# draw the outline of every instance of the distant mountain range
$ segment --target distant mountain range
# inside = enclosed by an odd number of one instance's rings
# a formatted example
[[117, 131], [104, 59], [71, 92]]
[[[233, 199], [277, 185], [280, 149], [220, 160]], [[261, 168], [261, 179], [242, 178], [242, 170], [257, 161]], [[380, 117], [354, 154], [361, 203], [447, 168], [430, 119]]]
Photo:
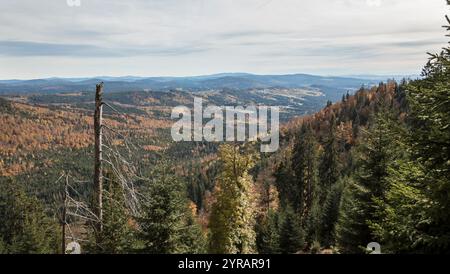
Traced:
[[385, 81], [388, 79], [393, 79], [399, 81], [403, 79], [417, 79], [421, 78], [421, 76], [417, 74], [401, 75], [397, 74], [389, 75], [378, 75], [364, 74], [360, 74], [358, 75], [346, 75], [345, 77], [355, 78], [360, 79], [368, 79], [381, 81]]
[[275, 75], [257, 75], [245, 73], [223, 73], [211, 75], [186, 77], [140, 77], [132, 76], [116, 77], [102, 76], [91, 78], [52, 78], [28, 80], [0, 80], [0, 94], [7, 95], [28, 94], [32, 93], [47, 94], [66, 92], [73, 92], [94, 90], [95, 84], [102, 81], [105, 82], [105, 90], [113, 92], [139, 91], [146, 90], [160, 91], [181, 90], [188, 91], [217, 90], [229, 89], [234, 90], [241, 90], [271, 88], [308, 88], [319, 89], [325, 93], [337, 91], [354, 90], [364, 85], [371, 85], [378, 84], [380, 77], [370, 77], [366, 78], [361, 76], [347, 77], [320, 76], [305, 74]]

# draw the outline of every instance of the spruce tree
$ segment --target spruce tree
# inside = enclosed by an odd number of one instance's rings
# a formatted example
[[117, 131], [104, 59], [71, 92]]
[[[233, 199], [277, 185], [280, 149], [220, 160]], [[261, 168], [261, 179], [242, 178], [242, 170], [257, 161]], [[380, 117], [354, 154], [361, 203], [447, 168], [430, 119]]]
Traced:
[[[413, 82], [407, 89], [408, 93], [408, 100], [413, 119], [412, 151], [413, 159], [417, 159], [419, 167], [423, 167], [424, 175], [421, 180], [427, 182], [427, 186], [421, 186], [422, 191], [426, 193], [426, 197], [428, 201], [427, 213], [431, 218], [430, 222], [421, 234], [428, 239], [424, 240], [426, 247], [435, 252], [441, 251], [450, 252], [450, 201], [449, 197], [450, 189], [450, 129], [450, 47], [446, 46], [441, 53], [433, 56], [425, 69], [424, 75], [426, 78], [422, 81]], [[447, 16], [447, 23], [446, 29], [450, 34], [450, 20]]]
[[350, 253], [348, 254], [363, 253], [365, 246], [370, 242], [367, 242], [370, 237], [370, 233], [366, 221], [367, 215], [364, 209], [364, 201], [358, 198], [367, 194], [367, 190], [358, 185], [350, 178], [348, 178], [345, 183], [345, 187], [341, 199], [339, 210], [338, 220], [336, 224], [336, 243], [340, 253]]
[[307, 215], [302, 216], [302, 226], [305, 233], [305, 239], [309, 245], [314, 242], [321, 242], [321, 236], [320, 231], [321, 233], [322, 217], [322, 207], [317, 197], [315, 197], [309, 210]]
[[289, 205], [298, 205], [299, 208], [299, 197], [300, 197], [298, 188], [296, 185], [296, 183], [290, 160], [284, 159], [277, 167], [273, 175], [275, 178], [275, 184], [277, 188], [279, 195], [280, 204], [283, 209]]
[[387, 109], [382, 102], [379, 106], [380, 111], [374, 115], [372, 124], [364, 139], [358, 147], [359, 155], [357, 161], [357, 170], [354, 174], [354, 178], [355, 182], [347, 184], [346, 190], [341, 205], [340, 216], [338, 221], [337, 238], [337, 243], [340, 249], [345, 252], [357, 252], [359, 247], [365, 247], [369, 242], [380, 241], [373, 229], [374, 224], [380, 223], [381, 219], [378, 213], [379, 209], [377, 207], [383, 205], [389, 185], [387, 180], [389, 167], [400, 157], [399, 134], [399, 130], [398, 123], [393, 116], [392, 112]]
[[136, 217], [140, 230], [138, 234], [138, 238], [142, 245], [138, 252], [154, 254], [195, 253], [202, 249], [202, 234], [188, 207], [186, 187], [178, 176], [171, 170], [169, 162], [162, 160], [151, 174], [151, 178], [146, 183], [143, 190], [142, 207], [142, 215]]
[[[385, 243], [388, 252], [419, 253], [450, 253], [450, 201], [449, 197], [450, 189], [450, 130], [450, 47], [446, 46], [440, 54], [433, 54], [424, 69], [423, 73], [424, 79], [414, 81], [406, 86], [407, 103], [410, 109], [409, 132], [403, 139], [409, 140], [406, 150], [410, 153], [408, 159], [400, 159], [390, 170], [388, 179], [390, 186], [384, 206], [379, 208], [379, 213], [383, 221], [374, 227]], [[448, 25], [444, 27], [450, 32], [450, 19], [447, 16]]]
[[340, 196], [340, 189], [335, 187], [340, 175], [338, 143], [336, 136], [336, 121], [334, 113], [331, 118], [330, 125], [328, 129], [328, 135], [326, 139], [319, 169], [320, 179], [320, 195], [319, 199], [321, 207], [320, 218], [320, 236], [319, 238], [323, 245], [328, 246], [332, 245], [334, 241], [333, 240], [334, 227], [336, 222]]
[[188, 254], [201, 254], [206, 253], [207, 249], [207, 240], [201, 226], [199, 224], [194, 215], [189, 211], [185, 211], [184, 230], [183, 228], [182, 233], [180, 239], [181, 244], [178, 252]]
[[303, 124], [297, 139], [294, 145], [294, 149], [292, 159], [292, 167], [294, 171], [296, 191], [297, 199], [296, 198], [297, 203], [292, 205], [295, 211], [299, 212], [302, 219], [306, 219], [314, 203], [314, 199], [318, 199], [318, 178], [317, 149], [318, 147], [311, 126]]
[[35, 254], [50, 253], [58, 253], [60, 239], [58, 231], [59, 231], [56, 220], [47, 216], [42, 204], [37, 198], [29, 196], [22, 185], [12, 180], [1, 186], [0, 193], [0, 230], [0, 237], [3, 243], [3, 253]]
[[103, 198], [103, 229], [100, 235], [98, 235], [98, 240], [94, 252], [99, 253], [116, 254], [132, 252], [133, 244], [133, 240], [132, 229], [130, 225], [132, 219], [127, 210], [125, 200], [123, 188], [116, 176], [111, 172], [107, 172], [104, 176], [105, 182], [105, 186]]
[[269, 210], [267, 216], [261, 216], [257, 223], [256, 228], [256, 242], [258, 253], [263, 254], [275, 254], [280, 253], [280, 241], [279, 237], [280, 223], [280, 217], [278, 211]]
[[323, 205], [322, 211], [321, 226], [321, 238], [322, 244], [328, 247], [335, 245], [335, 227], [338, 220], [340, 206], [344, 183], [341, 181], [346, 179], [340, 179], [340, 181], [336, 182], [331, 188], [329, 192]]
[[[380, 200], [377, 210], [378, 215], [382, 220], [377, 223], [372, 223], [372, 228], [377, 236], [381, 239], [383, 246], [383, 252], [388, 253], [437, 253], [441, 251], [440, 249], [431, 248], [430, 243], [434, 242], [429, 232], [440, 228], [434, 227], [430, 231], [429, 224], [433, 222], [433, 217], [429, 213], [430, 203], [425, 186], [433, 179], [426, 176], [426, 169], [415, 161], [407, 160], [398, 160], [395, 168], [390, 169], [390, 174], [387, 179], [390, 184], [389, 190], [384, 201]], [[445, 243], [445, 241], [438, 243]]]
[[339, 161], [338, 142], [336, 136], [336, 119], [334, 115], [332, 115], [329, 128], [328, 133], [327, 139], [324, 146], [324, 151], [321, 160], [319, 169], [321, 188], [322, 192], [320, 201], [324, 202], [325, 199], [332, 186], [336, 183], [340, 175], [339, 166]]
[[289, 254], [296, 253], [302, 250], [304, 246], [304, 233], [301, 227], [299, 219], [297, 214], [293, 211], [291, 207], [287, 207], [283, 215], [283, 221], [280, 230], [280, 249], [283, 254]]

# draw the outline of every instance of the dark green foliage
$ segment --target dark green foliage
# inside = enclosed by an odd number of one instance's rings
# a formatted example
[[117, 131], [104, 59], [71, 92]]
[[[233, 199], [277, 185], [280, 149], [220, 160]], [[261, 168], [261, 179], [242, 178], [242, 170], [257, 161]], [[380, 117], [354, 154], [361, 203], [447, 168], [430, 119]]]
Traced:
[[296, 194], [297, 192], [298, 202], [294, 204], [294, 209], [300, 217], [300, 219], [302, 226], [305, 231], [306, 241], [311, 242], [314, 240], [319, 240], [320, 222], [321, 216], [320, 200], [320, 188], [318, 180], [318, 145], [310, 125], [303, 125], [294, 147], [292, 162], [294, 173], [295, 186], [297, 187]]
[[303, 125], [297, 138], [297, 140], [294, 145], [292, 160], [292, 167], [294, 172], [295, 180], [297, 203], [292, 204], [295, 211], [299, 212], [302, 218], [306, 218], [313, 205], [315, 199], [318, 199], [318, 175], [317, 152], [318, 147], [310, 125]]
[[187, 211], [186, 214], [185, 227], [183, 232], [180, 238], [180, 242], [184, 245], [183, 246], [180, 252], [184, 253], [195, 254], [201, 254], [206, 253], [207, 247], [207, 240], [205, 234], [195, 218], [191, 213], [192, 212]]
[[279, 235], [281, 219], [280, 215], [277, 211], [270, 210], [267, 216], [261, 216], [257, 223], [256, 228], [256, 241], [258, 253], [263, 254], [275, 254], [280, 253], [280, 235]]
[[283, 209], [289, 205], [299, 205], [299, 191], [297, 186], [295, 182], [295, 178], [291, 166], [290, 159], [288, 160], [286, 159], [279, 164], [273, 176], [275, 177], [275, 183], [277, 187], [280, 200], [280, 204]]
[[140, 228], [139, 239], [143, 245], [139, 252], [155, 254], [160, 253], [164, 254], [175, 253], [192, 253], [201, 252], [204, 244], [202, 241], [202, 233], [193, 219], [191, 213], [188, 208], [185, 185], [171, 170], [168, 162], [162, 161], [153, 172], [151, 178], [146, 184], [143, 193], [142, 216], [137, 217], [138, 224]]
[[336, 187], [336, 183], [340, 176], [339, 152], [338, 149], [338, 141], [336, 137], [336, 120], [334, 114], [331, 120], [327, 139], [324, 146], [324, 151], [322, 155], [319, 169], [320, 179], [320, 195], [319, 200], [322, 207], [320, 231], [320, 237], [323, 244], [329, 247], [333, 242], [333, 238], [334, 226], [337, 220], [337, 215], [339, 208], [339, 204], [341, 191], [340, 187]]
[[47, 216], [41, 203], [35, 198], [27, 195], [22, 185], [13, 181], [9, 181], [1, 186], [0, 197], [0, 234], [0, 253], [7, 253], [31, 254], [48, 253], [58, 253], [59, 243], [59, 232], [57, 223], [54, 219]]
[[283, 215], [283, 221], [280, 230], [280, 247], [281, 253], [286, 254], [296, 253], [302, 250], [304, 246], [304, 233], [300, 225], [300, 222], [297, 216], [289, 206], [285, 211]]
[[[440, 54], [433, 54], [424, 69], [423, 73], [424, 79], [415, 81], [406, 86], [407, 101], [410, 108], [409, 132], [403, 135], [408, 142], [406, 148], [409, 153], [407, 160], [399, 160], [390, 170], [388, 180], [390, 186], [385, 205], [378, 211], [383, 221], [373, 227], [385, 242], [389, 252], [427, 253], [450, 253], [450, 158], [450, 110], [450, 47], [446, 47]], [[445, 28], [450, 32], [450, 20], [447, 16], [448, 24]]]
[[320, 242], [320, 236], [322, 217], [322, 207], [320, 203], [318, 198], [313, 198], [313, 201], [307, 215], [303, 215], [302, 220], [303, 228], [305, 232], [305, 240], [309, 243], [316, 241]]
[[[188, 196], [196, 205], [198, 210], [202, 210], [204, 207], [204, 196], [207, 191], [213, 191], [214, 185], [214, 181], [217, 175], [219, 170], [217, 162], [214, 162], [206, 164], [200, 162], [200, 159], [196, 159], [191, 162], [189, 162], [183, 167], [183, 173], [185, 176], [187, 183]], [[216, 153], [217, 149], [215, 146], [209, 147], [206, 143], [202, 149], [202, 151], [206, 154]], [[183, 151], [185, 151], [185, 148], [179, 148]]]
[[130, 226], [131, 220], [130, 214], [128, 212], [126, 206], [123, 187], [115, 175], [109, 172], [104, 175], [105, 186], [103, 198], [103, 231], [97, 236], [96, 253], [102, 253], [113, 254], [128, 253], [132, 251], [133, 239], [132, 230]]
[[0, 112], [3, 113], [13, 113], [14, 110], [13, 109], [11, 106], [11, 103], [7, 100], [4, 99], [0, 97]]
[[366, 220], [367, 216], [366, 215], [364, 203], [359, 197], [367, 195], [367, 190], [363, 189], [359, 186], [349, 179], [345, 184], [345, 187], [342, 195], [338, 221], [336, 225], [336, 243], [341, 253], [362, 253], [364, 247], [368, 244], [367, 239], [370, 239], [370, 234]]
[[357, 149], [360, 154], [358, 161], [358, 169], [356, 173], [356, 178], [359, 183], [366, 188], [376, 197], [382, 197], [385, 193], [387, 185], [386, 178], [388, 174], [388, 167], [400, 154], [400, 144], [398, 139], [401, 132], [399, 126], [399, 121], [396, 120], [391, 112], [386, 108], [382, 107], [379, 113], [375, 114], [372, 124], [369, 130], [365, 135], [360, 145]]
[[321, 202], [323, 202], [328, 192], [331, 188], [337, 181], [340, 175], [339, 169], [339, 161], [338, 142], [336, 136], [336, 120], [333, 114], [330, 124], [328, 136], [324, 146], [324, 150], [323, 154], [321, 158], [319, 170], [320, 180], [322, 192], [321, 198]]
[[[379, 200], [377, 213], [382, 220], [381, 222], [370, 224], [374, 231], [382, 240], [384, 253], [414, 253], [437, 252], [438, 250], [428, 246], [434, 240], [429, 233], [434, 230], [430, 230], [430, 225], [433, 221], [432, 217], [428, 212], [430, 205], [430, 201], [427, 197], [427, 192], [424, 186], [433, 179], [427, 178], [425, 169], [419, 163], [412, 161], [404, 160], [398, 162], [396, 169], [390, 169], [390, 173], [388, 180], [390, 187], [388, 192], [384, 201]], [[438, 230], [439, 227], [432, 227]]]
[[321, 224], [320, 227], [321, 232], [320, 239], [324, 246], [329, 247], [335, 245], [335, 226], [338, 220], [340, 206], [343, 189], [344, 182], [346, 179], [344, 178], [339, 181], [333, 185], [328, 193], [322, 208]]
[[357, 169], [354, 175], [355, 183], [348, 185], [344, 197], [342, 204], [341, 214], [337, 231], [338, 245], [341, 250], [355, 252], [357, 247], [364, 246], [371, 242], [381, 240], [376, 238], [373, 232], [370, 228], [370, 224], [379, 223], [381, 220], [376, 211], [378, 205], [383, 204], [375, 201], [384, 201], [386, 192], [388, 188], [387, 175], [388, 177], [388, 169], [400, 154], [398, 151], [400, 147], [397, 138], [396, 122], [393, 118], [391, 114], [386, 108], [380, 107], [381, 112], [377, 113], [374, 118], [372, 127], [367, 132], [363, 141], [358, 148], [359, 156], [357, 162]]
[[7, 254], [6, 244], [5, 244], [1, 238], [0, 239], [0, 255], [3, 254]]

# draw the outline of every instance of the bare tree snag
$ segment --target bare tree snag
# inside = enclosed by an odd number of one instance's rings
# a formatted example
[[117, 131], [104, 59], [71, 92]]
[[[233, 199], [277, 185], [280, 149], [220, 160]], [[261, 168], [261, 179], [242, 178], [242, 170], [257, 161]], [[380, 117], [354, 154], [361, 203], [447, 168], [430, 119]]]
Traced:
[[102, 100], [103, 92], [103, 82], [99, 83], [101, 84], [96, 85], [95, 104], [94, 122], [95, 140], [95, 155], [94, 188], [94, 212], [98, 218], [98, 222], [96, 227], [97, 233], [102, 231], [103, 227], [102, 223], [103, 217], [102, 195], [103, 189], [102, 162], [102, 112], [103, 104]]
[[64, 186], [63, 197], [62, 219], [62, 244], [61, 248], [62, 254], [65, 254], [66, 246], [66, 231], [67, 217], [66, 219], [67, 211], [67, 201], [68, 181], [68, 175], [66, 175]]

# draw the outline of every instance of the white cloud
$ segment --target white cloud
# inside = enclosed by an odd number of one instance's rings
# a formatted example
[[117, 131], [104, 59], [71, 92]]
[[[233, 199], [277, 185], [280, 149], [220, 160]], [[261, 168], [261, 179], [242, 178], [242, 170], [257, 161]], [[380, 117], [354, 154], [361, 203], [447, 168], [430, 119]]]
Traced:
[[445, 32], [441, 28], [447, 8], [444, 0], [326, 0], [318, 1], [296, 0], [82, 0], [80, 7], [69, 7], [65, 0], [0, 0], [2, 15], [0, 19], [0, 74], [2, 78], [30, 78], [48, 76], [128, 75], [183, 75], [202, 74], [229, 71], [244, 71], [260, 73], [286, 73], [301, 72], [327, 74], [382, 73], [412, 73], [420, 71], [426, 57], [425, 52], [437, 50], [446, 43]]
[[366, 0], [366, 4], [370, 7], [380, 7], [382, 3], [382, 1], [380, 0]]

